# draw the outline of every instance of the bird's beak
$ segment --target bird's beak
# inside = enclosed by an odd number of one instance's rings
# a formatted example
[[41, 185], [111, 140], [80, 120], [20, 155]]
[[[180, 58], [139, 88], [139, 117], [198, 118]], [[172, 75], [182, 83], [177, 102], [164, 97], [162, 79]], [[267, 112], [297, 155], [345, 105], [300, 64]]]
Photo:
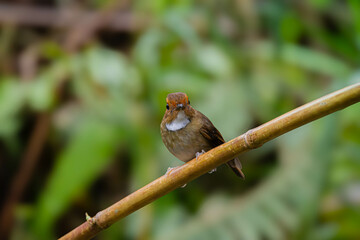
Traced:
[[179, 109], [183, 109], [184, 107], [184, 105], [182, 104], [177, 104], [177, 108]]

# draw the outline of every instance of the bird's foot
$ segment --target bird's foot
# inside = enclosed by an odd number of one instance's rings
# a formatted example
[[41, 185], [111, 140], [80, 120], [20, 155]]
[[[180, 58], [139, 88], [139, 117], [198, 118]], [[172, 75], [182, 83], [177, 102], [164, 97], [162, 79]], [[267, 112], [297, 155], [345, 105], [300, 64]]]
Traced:
[[196, 160], [198, 160], [198, 157], [206, 152], [203, 150], [200, 152], [198, 152], [194, 155], [196, 156]]
[[168, 168], [165, 174], [166, 175], [170, 174], [174, 169], [178, 168], [179, 167], [175, 167], [171, 168], [173, 167], [168, 167]]
[[166, 171], [165, 175], [169, 174], [173, 169], [172, 167], [168, 167], [167, 171]]
[[213, 169], [207, 173], [211, 174], [215, 172], [216, 172], [217, 169], [215, 168]]
[[185, 184], [181, 186], [181, 188], [185, 188], [187, 184]]

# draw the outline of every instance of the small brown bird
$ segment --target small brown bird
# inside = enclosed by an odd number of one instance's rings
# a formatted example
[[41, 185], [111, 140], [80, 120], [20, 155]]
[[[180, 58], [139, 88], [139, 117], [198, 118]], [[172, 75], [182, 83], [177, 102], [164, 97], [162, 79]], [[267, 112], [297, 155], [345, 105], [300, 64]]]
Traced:
[[[191, 107], [188, 97], [185, 93], [178, 92], [169, 94], [166, 99], [166, 110], [160, 126], [162, 139], [165, 145], [170, 152], [179, 159], [184, 162], [186, 162], [213, 148], [225, 143], [225, 142], [221, 134], [214, 126], [208, 118], [200, 112]], [[236, 174], [238, 176], [244, 179], [246, 177], [241, 170], [242, 166], [239, 159], [236, 158], [226, 163]]]

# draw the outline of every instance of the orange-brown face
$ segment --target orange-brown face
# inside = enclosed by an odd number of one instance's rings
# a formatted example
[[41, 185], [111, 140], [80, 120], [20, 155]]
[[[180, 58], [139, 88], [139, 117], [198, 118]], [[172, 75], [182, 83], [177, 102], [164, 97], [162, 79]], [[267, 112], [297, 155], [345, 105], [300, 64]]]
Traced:
[[185, 93], [179, 92], [175, 93], [169, 93], [166, 99], [166, 104], [167, 102], [166, 108], [171, 111], [174, 109], [185, 109], [188, 104], [190, 104], [188, 97]]
[[187, 95], [186, 94], [181, 92], [177, 92], [177, 93], [169, 93], [166, 99], [166, 109], [167, 109], [164, 116], [164, 120], [167, 122], [170, 122], [175, 119], [179, 111], [183, 110], [188, 117], [192, 117], [194, 109], [191, 108], [190, 103], [190, 102]]

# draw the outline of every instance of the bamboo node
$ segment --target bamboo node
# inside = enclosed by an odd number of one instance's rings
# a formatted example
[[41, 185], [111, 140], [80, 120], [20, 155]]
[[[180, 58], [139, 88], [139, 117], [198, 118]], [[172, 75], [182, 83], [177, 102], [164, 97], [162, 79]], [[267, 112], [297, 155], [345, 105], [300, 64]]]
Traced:
[[247, 131], [244, 135], [244, 140], [246, 148], [251, 149], [257, 148], [258, 147], [254, 140], [252, 135], [253, 129], [251, 129]]

